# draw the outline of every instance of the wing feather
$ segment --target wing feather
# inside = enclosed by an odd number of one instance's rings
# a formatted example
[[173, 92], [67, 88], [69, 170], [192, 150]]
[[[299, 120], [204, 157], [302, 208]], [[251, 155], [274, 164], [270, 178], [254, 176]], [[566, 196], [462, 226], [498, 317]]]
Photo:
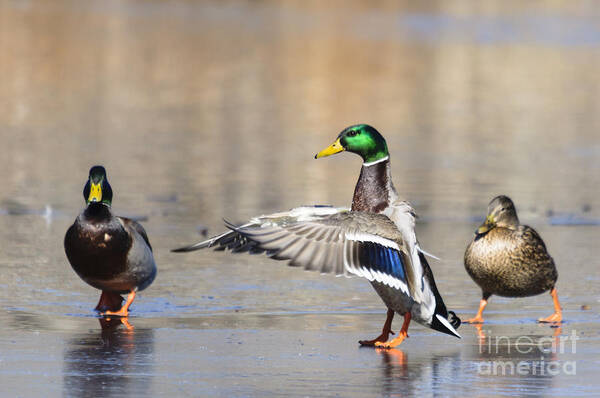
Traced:
[[408, 294], [413, 290], [414, 283], [408, 278], [412, 264], [403, 235], [387, 216], [380, 214], [356, 212], [327, 210], [305, 207], [300, 211], [275, 214], [256, 218], [251, 222], [238, 227], [228, 222], [226, 224], [230, 231], [205, 241], [177, 250], [188, 251], [209, 247], [227, 248], [235, 252], [247, 251], [252, 253], [266, 251], [273, 259], [288, 260], [290, 266], [302, 267], [309, 270], [340, 275], [353, 275], [365, 278], [372, 282], [378, 282], [403, 291]]

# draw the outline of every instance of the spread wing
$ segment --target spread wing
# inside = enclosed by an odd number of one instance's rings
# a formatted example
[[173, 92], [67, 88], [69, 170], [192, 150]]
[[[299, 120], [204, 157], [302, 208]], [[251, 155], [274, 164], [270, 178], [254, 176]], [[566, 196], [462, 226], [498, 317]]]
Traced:
[[414, 290], [411, 263], [400, 233], [392, 221], [384, 215], [349, 211], [336, 209], [325, 215], [320, 208], [306, 207], [300, 215], [296, 209], [289, 212], [261, 217], [239, 227], [225, 223], [232, 230], [208, 240], [174, 251], [189, 251], [209, 247], [226, 248], [236, 252], [266, 252], [272, 259], [287, 260], [290, 266], [301, 267], [307, 270], [346, 276], [354, 275], [385, 284], [409, 294]]

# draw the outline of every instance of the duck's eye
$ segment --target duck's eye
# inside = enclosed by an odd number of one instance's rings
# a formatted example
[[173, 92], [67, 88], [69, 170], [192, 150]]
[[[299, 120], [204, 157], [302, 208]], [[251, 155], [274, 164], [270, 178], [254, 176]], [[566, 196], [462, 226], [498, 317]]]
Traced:
[[357, 135], [357, 131], [352, 130], [348, 132], [347, 135], [351, 137], [355, 136]]

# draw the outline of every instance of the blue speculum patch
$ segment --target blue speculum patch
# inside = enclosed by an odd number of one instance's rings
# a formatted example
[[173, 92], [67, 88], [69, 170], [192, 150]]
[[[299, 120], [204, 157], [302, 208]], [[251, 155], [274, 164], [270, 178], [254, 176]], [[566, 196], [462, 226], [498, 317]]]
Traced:
[[406, 281], [406, 276], [403, 262], [399, 252], [397, 250], [374, 243], [370, 242], [362, 242], [360, 249], [360, 258], [361, 264], [368, 268], [379, 271], [392, 276], [403, 281]]

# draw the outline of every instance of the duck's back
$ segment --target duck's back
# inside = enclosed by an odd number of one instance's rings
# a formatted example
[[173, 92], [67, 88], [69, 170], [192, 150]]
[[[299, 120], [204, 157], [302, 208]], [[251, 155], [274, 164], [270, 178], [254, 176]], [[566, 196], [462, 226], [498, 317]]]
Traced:
[[464, 261], [466, 270], [476, 283], [482, 288], [483, 292], [508, 297], [520, 297], [536, 295], [552, 288], [557, 280], [557, 273], [553, 259], [548, 253], [544, 243], [536, 231], [527, 226], [519, 225], [515, 230], [502, 227], [495, 227], [483, 235], [477, 235], [467, 248]]

